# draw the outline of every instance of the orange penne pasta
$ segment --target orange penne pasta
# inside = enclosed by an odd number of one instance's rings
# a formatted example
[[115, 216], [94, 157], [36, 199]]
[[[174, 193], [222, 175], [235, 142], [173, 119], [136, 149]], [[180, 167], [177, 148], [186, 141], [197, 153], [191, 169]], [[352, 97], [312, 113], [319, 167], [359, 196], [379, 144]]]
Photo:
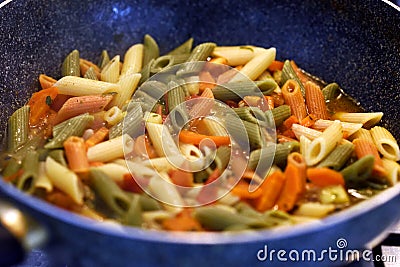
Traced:
[[92, 113], [98, 112], [103, 110], [110, 102], [112, 100], [113, 96], [109, 94], [105, 95], [94, 95], [74, 97], [68, 99], [61, 108], [57, 114], [56, 121], [55, 123], [59, 123], [73, 117], [87, 112]]
[[53, 78], [44, 74], [40, 74], [39, 77], [39, 82], [41, 86], [42, 89], [46, 89], [51, 87], [58, 81]]
[[307, 112], [305, 103], [299, 85], [295, 80], [290, 79], [283, 85], [282, 90], [282, 94], [284, 98], [286, 104], [290, 106], [292, 113], [300, 121], [307, 116]]
[[70, 136], [64, 143], [65, 154], [68, 161], [69, 168], [74, 172], [79, 173], [83, 173], [88, 171], [90, 166], [88, 161], [85, 142], [84, 142], [83, 138], [75, 136]]
[[322, 92], [318, 85], [310, 81], [308, 81], [305, 85], [305, 92], [306, 104], [308, 111], [309, 114], [313, 114], [317, 119], [325, 119], [325, 120], [329, 118], [329, 116], [324, 97]]
[[97, 78], [100, 79], [101, 74], [100, 76], [101, 71], [99, 67], [95, 64], [87, 60], [81, 58], [79, 62], [81, 75], [84, 76], [89, 68], [91, 67], [93, 68], [95, 73], [96, 73]]
[[88, 138], [85, 142], [86, 147], [88, 148], [97, 144], [105, 140], [105, 139], [108, 135], [109, 131], [110, 130], [105, 127], [102, 127], [96, 131], [93, 135]]
[[277, 207], [281, 210], [288, 211], [292, 210], [300, 196], [304, 193], [305, 189], [306, 179], [306, 164], [304, 159], [302, 155], [298, 152], [294, 152], [288, 156], [288, 160], [287, 166], [284, 173], [286, 180], [281, 193], [276, 203]]
[[358, 139], [358, 138], [353, 140], [353, 144], [355, 145], [354, 149], [358, 159], [359, 159], [367, 155], [373, 155], [375, 159], [374, 161], [374, 165], [372, 173], [373, 176], [383, 177], [387, 174], [386, 171], [383, 166], [382, 160], [379, 155], [379, 153], [376, 147], [373, 143], [366, 139]]
[[292, 67], [302, 84], [305, 85], [309, 79], [300, 69], [297, 65], [292, 59], [290, 62], [290, 63]]

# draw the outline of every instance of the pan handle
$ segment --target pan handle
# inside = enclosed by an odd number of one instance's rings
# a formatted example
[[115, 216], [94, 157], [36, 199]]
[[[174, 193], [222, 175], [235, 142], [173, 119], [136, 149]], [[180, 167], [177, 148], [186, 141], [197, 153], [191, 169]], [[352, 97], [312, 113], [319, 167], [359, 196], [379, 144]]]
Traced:
[[0, 198], [0, 266], [11, 266], [20, 263], [31, 249], [41, 247], [48, 242], [48, 233], [44, 226], [39, 224], [29, 216], [23, 213], [7, 201]]

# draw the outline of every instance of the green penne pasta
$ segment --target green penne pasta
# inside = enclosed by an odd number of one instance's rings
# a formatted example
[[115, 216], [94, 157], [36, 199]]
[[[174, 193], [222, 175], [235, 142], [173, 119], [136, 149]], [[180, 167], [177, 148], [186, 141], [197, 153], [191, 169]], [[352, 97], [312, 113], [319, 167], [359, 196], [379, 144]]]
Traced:
[[265, 95], [269, 95], [279, 86], [273, 78], [266, 78], [266, 79], [259, 81], [255, 81], [255, 83], [259, 89], [260, 89], [264, 96]]
[[276, 127], [279, 127], [285, 120], [291, 116], [291, 109], [289, 105], [282, 105], [270, 110], [266, 111], [266, 115], [268, 116], [272, 115]]
[[7, 144], [9, 152], [14, 152], [24, 144], [28, 141], [29, 125], [29, 118], [30, 106], [25, 105], [14, 112], [8, 120], [7, 137]]
[[[262, 142], [261, 134], [260, 132], [259, 125], [258, 124], [242, 120], [243, 125], [241, 125], [234, 123], [229, 123], [226, 125], [228, 131], [232, 136], [235, 141], [243, 147], [246, 147], [247, 144], [250, 144], [251, 150], [256, 149], [261, 147], [263, 143]], [[243, 127], [244, 125], [245, 132], [243, 131]]]
[[109, 55], [107, 51], [108, 50], [103, 50], [101, 54], [100, 59], [98, 66], [101, 68], [99, 69], [103, 69], [104, 67], [105, 66], [109, 63], [110, 59]]
[[39, 156], [37, 152], [33, 150], [29, 150], [25, 157], [22, 161], [22, 165], [21, 168], [23, 171], [22, 175], [19, 178], [16, 185], [19, 189], [26, 192], [31, 193], [33, 192], [35, 180], [36, 180], [38, 176], [39, 164]]
[[231, 154], [231, 148], [227, 146], [221, 146], [217, 149], [216, 154], [214, 160], [210, 166], [211, 170], [212, 171], [216, 169], [217, 167], [221, 172], [221, 173], [225, 170], [229, 163]]
[[98, 80], [98, 78], [95, 72], [93, 67], [89, 67], [84, 76], [84, 78], [90, 79], [93, 80]]
[[300, 143], [296, 141], [291, 141], [293, 142], [287, 142], [281, 143], [276, 145], [275, 157], [273, 163], [282, 168], [286, 166], [287, 160], [288, 155], [293, 152], [298, 152], [300, 149]]
[[264, 126], [268, 125], [268, 120], [264, 113], [258, 108], [256, 107], [240, 107], [238, 108], [233, 108], [233, 111], [243, 120], [254, 123], [261, 125], [259, 126]]
[[94, 118], [93, 116], [86, 113], [72, 118], [67, 120], [62, 123], [62, 128], [58, 127], [54, 132], [53, 128], [53, 139], [44, 146], [45, 148], [50, 149], [59, 148], [63, 147], [63, 143], [68, 137], [73, 136], [81, 136], [89, 123], [93, 122]]
[[254, 170], [259, 174], [260, 174], [262, 178], [266, 175], [269, 168], [271, 164], [267, 164], [268, 162], [272, 163], [274, 161], [274, 157], [276, 149], [276, 145], [274, 144], [275, 145], [270, 145], [254, 150], [250, 153], [248, 165], [247, 165], [249, 169]]
[[193, 43], [193, 38], [189, 38], [189, 39], [177, 47], [175, 48], [171, 51], [166, 54], [168, 55], [172, 55], [189, 54], [191, 52]]
[[182, 68], [177, 71], [177, 75], [183, 77], [191, 76], [197, 74], [202, 70], [204, 63], [211, 54], [211, 53], [216, 46], [216, 44], [215, 43], [207, 42], [209, 43], [204, 43], [200, 44], [193, 49], [189, 57], [186, 62], [186, 63]]
[[158, 58], [160, 54], [159, 52], [159, 48], [157, 42], [148, 34], [147, 33], [144, 37], [143, 43], [144, 47], [143, 56], [143, 66], [145, 66], [152, 60]]
[[141, 86], [140, 90], [146, 93], [150, 96], [154, 98], [154, 99], [158, 99], [164, 95], [168, 90], [168, 89], [167, 85], [159, 81], [155, 81], [151, 80], [152, 81], [148, 81]]
[[185, 101], [185, 93], [182, 86], [180, 86], [177, 82], [173, 81], [170, 81], [168, 84], [168, 90], [167, 97], [168, 109], [170, 112], [176, 108], [178, 106]]
[[131, 204], [131, 200], [129, 196], [122, 190], [119, 187], [111, 178], [102, 171], [95, 168], [90, 168], [90, 182], [96, 194], [100, 197], [110, 210], [121, 216], [127, 213], [129, 209]]
[[324, 96], [325, 101], [329, 101], [337, 98], [340, 93], [340, 89], [338, 84], [336, 83], [331, 83], [327, 85], [322, 89], [322, 92]]
[[150, 197], [146, 194], [139, 194], [139, 200], [142, 211], [154, 211], [162, 209], [160, 203], [155, 200], [154, 198]]
[[338, 171], [339, 170], [343, 167], [348, 160], [352, 154], [354, 150], [354, 146], [351, 142], [347, 142], [343, 144], [340, 144], [322, 161], [316, 166], [319, 167], [328, 167]]
[[222, 85], [218, 85], [214, 87], [212, 91], [214, 95], [214, 98], [223, 101], [229, 100], [238, 101], [242, 100], [245, 96], [256, 95], [260, 94], [256, 85], [252, 82], [239, 81], [237, 82], [230, 82]]
[[355, 162], [343, 169], [341, 172], [345, 180], [346, 184], [347, 187], [356, 188], [360, 187], [365, 186], [365, 185], [367, 181], [366, 181], [370, 176], [371, 175], [374, 163], [374, 156], [372, 155], [368, 155], [361, 158]]
[[9, 177], [17, 173], [21, 168], [21, 162], [18, 160], [14, 158], [10, 158], [7, 163], [7, 164], [3, 170], [2, 171], [2, 176], [7, 179]]
[[57, 162], [66, 167], [67, 167], [67, 163], [65, 158], [64, 151], [63, 149], [56, 149], [54, 150], [50, 150], [52, 151], [48, 152], [48, 156], [55, 160]]
[[190, 55], [191, 54], [183, 54], [181, 55], [167, 55], [161, 56], [154, 60], [154, 62], [152, 63], [150, 71], [151, 71], [151, 74], [162, 72], [167, 69], [175, 65], [177, 65], [183, 63], [187, 61]]
[[172, 125], [176, 130], [182, 129], [186, 124], [189, 120], [189, 118], [187, 112], [183, 106], [178, 106], [169, 113], [169, 117]]
[[151, 76], [151, 67], [153, 64], [155, 60], [153, 59], [152, 59], [145, 65], [144, 65], [141, 71], [141, 77], [139, 82], [139, 86], [140, 85], [146, 82]]
[[127, 113], [124, 119], [119, 122], [113, 126], [109, 130], [109, 139], [113, 139], [124, 134], [128, 134], [133, 138], [140, 134], [143, 129], [142, 125], [143, 119], [143, 112], [140, 103], [136, 102], [131, 102], [128, 107]]
[[140, 200], [140, 196], [136, 194], [130, 194], [131, 201], [129, 207], [127, 211], [123, 216], [122, 219], [122, 223], [128, 225], [135, 226], [139, 226], [143, 223], [142, 212], [141, 204]]
[[299, 79], [296, 73], [292, 67], [290, 62], [289, 60], [285, 60], [284, 65], [282, 71], [280, 82], [280, 86], [283, 86], [286, 82], [287, 80], [292, 79], [293, 79], [299, 84], [301, 92], [302, 92], [303, 96], [305, 95], [305, 90], [304, 86], [300, 80]]
[[79, 51], [75, 49], [69, 54], [67, 56], [64, 60], [62, 66], [61, 70], [61, 74], [63, 77], [66, 76], [76, 76], [80, 77], [80, 64], [79, 66], [80, 58]]

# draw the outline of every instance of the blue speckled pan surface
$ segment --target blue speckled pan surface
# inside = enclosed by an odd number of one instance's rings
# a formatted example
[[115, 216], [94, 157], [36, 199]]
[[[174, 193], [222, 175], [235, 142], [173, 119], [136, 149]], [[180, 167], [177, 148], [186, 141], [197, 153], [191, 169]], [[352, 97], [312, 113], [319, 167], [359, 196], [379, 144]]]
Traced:
[[[69, 1], [48, 1], [14, 0], [0, 10], [0, 81], [1, 105], [0, 125], [5, 128], [7, 118], [18, 107], [25, 103], [29, 96], [38, 87], [37, 76], [42, 73], [58, 78], [60, 74], [60, 65], [66, 54], [74, 49], [79, 49], [83, 57], [97, 62], [101, 50], [107, 49], [111, 56], [124, 53], [129, 46], [142, 40], [144, 34], [149, 33], [159, 42], [161, 51], [165, 52], [190, 37], [194, 37], [196, 43], [213, 41], [221, 45], [249, 44], [276, 47], [278, 59], [294, 59], [299, 66], [329, 82], [337, 82], [369, 111], [384, 111], [384, 123], [399, 140], [400, 136], [399, 86], [400, 82], [400, 12], [380, 1], [373, 0], [363, 1], [322, 1], [318, 0], [242, 1], [111, 1], [107, 0]], [[135, 263], [139, 266], [258, 266], [267, 264], [258, 262], [255, 253], [266, 244], [277, 249], [287, 247], [299, 249], [309, 247], [323, 248], [334, 243], [340, 237], [345, 237], [351, 246], [359, 248], [383, 231], [400, 217], [398, 210], [400, 199], [397, 195], [398, 190], [386, 198], [369, 203], [364, 211], [357, 210], [353, 215], [340, 215], [312, 229], [295, 229], [289, 233], [279, 233], [261, 232], [256, 235], [225, 237], [194, 238], [188, 243], [182, 239], [140, 231], [107, 229], [100, 225], [91, 225], [87, 221], [24, 195], [0, 181], [0, 190], [24, 209], [29, 210], [48, 225], [53, 234], [55, 246], [48, 248], [55, 263], [63, 264], [68, 263], [72, 266], [124, 266]], [[5, 138], [1, 129], [0, 139]], [[297, 266], [307, 266], [303, 262]]]

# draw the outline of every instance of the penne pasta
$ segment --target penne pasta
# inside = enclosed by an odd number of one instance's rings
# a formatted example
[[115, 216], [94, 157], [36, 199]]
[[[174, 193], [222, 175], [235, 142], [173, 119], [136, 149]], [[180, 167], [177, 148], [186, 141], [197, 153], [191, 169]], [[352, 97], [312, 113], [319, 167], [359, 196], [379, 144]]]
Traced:
[[120, 73], [120, 57], [121, 56], [117, 55], [112, 59], [102, 68], [100, 76], [101, 81], [112, 83], [117, 83], [119, 79]]
[[382, 155], [384, 157], [390, 160], [396, 161], [400, 160], [400, 155], [399, 146], [396, 140], [393, 136], [386, 128], [379, 126], [374, 126], [370, 131], [373, 140], [378, 150]]
[[67, 55], [63, 62], [61, 69], [61, 75], [64, 76], [76, 76], [80, 77], [81, 73], [80, 72], [80, 67], [79, 62], [80, 64], [80, 58], [79, 51], [75, 49]]
[[383, 158], [382, 161], [383, 166], [387, 173], [387, 177], [386, 175], [388, 181], [391, 186], [395, 185], [398, 181], [400, 176], [400, 164], [392, 160], [385, 158]]
[[127, 134], [123, 134], [123, 135], [97, 144], [93, 146], [88, 148], [87, 153], [87, 157], [90, 162], [109, 162], [124, 156], [124, 152], [127, 154], [133, 150], [133, 139]]
[[312, 166], [317, 164], [325, 158], [336, 146], [343, 138], [343, 132], [342, 127], [339, 121], [335, 121], [332, 125], [325, 129], [323, 133], [318, 137], [316, 139], [312, 140], [305, 154], [305, 159], [308, 166]]
[[8, 120], [7, 131], [7, 147], [9, 152], [15, 152], [22, 145], [28, 141], [29, 125], [29, 119], [30, 107], [25, 105], [17, 110], [12, 114]]
[[306, 127], [295, 123], [295, 124], [292, 125], [292, 130], [298, 140], [300, 140], [301, 136], [303, 136], [311, 140], [313, 140], [317, 138], [322, 135], [322, 132], [315, 130], [311, 128]]
[[141, 78], [141, 74], [139, 73], [133, 73], [133, 74], [121, 76], [117, 84], [119, 85], [118, 90], [116, 90], [116, 94], [110, 104], [110, 105], [115, 106], [119, 106], [117, 107], [122, 108], [131, 98], [138, 86], [139, 82]]
[[97, 95], [116, 92], [120, 92], [120, 85], [106, 82], [93, 80], [79, 77], [71, 76], [65, 76], [57, 81], [54, 85], [57, 89], [58, 87], [59, 94], [74, 96]]
[[79, 205], [83, 204], [83, 188], [82, 184], [77, 175], [66, 167], [57, 162], [50, 157], [47, 157], [45, 162], [46, 166], [46, 173], [51, 182], [55, 187], [69, 196], [73, 199], [75, 203]]
[[384, 168], [383, 169], [383, 164], [378, 151], [375, 145], [371, 142], [367, 140], [361, 139], [355, 139], [354, 141], [353, 139], [354, 149], [358, 159], [360, 159], [366, 156], [371, 155], [374, 157], [374, 162], [372, 172], [372, 174], [378, 177], [382, 177], [386, 176], [386, 172]]
[[364, 128], [369, 129], [380, 121], [384, 113], [380, 112], [366, 113], [354, 113], [340, 112], [336, 112], [332, 117], [332, 119], [339, 120], [345, 122], [358, 123], [362, 123], [364, 127]]
[[67, 159], [69, 168], [74, 172], [77, 173], [84, 173], [88, 171], [89, 169], [89, 163], [86, 151], [86, 147], [85, 142], [82, 138], [74, 136], [70, 136], [64, 143], [65, 154]]
[[364, 139], [369, 141], [373, 143], [374, 142], [371, 134], [369, 130], [362, 128], [359, 129], [359, 130], [354, 133], [354, 134], [350, 136], [350, 140], [359, 139]]
[[143, 66], [146, 66], [150, 61], [155, 59], [159, 57], [159, 48], [157, 43], [154, 39], [153, 37], [148, 34], [147, 33], [144, 37], [143, 44]]
[[313, 115], [318, 119], [322, 119], [326, 120], [330, 117], [329, 116], [325, 101], [324, 96], [321, 90], [318, 85], [313, 82], [309, 81], [304, 85], [305, 87], [305, 99], [308, 112], [308, 114], [312, 114]]
[[124, 56], [124, 61], [122, 66], [121, 75], [130, 75], [134, 73], [139, 73], [142, 69], [143, 60], [144, 48], [143, 44], [135, 44], [130, 47], [126, 52]]
[[299, 121], [303, 119], [307, 116], [307, 112], [305, 103], [300, 88], [299, 83], [294, 80], [290, 79], [282, 86], [282, 94], [286, 104], [290, 106], [290, 107], [292, 114], [296, 116]]
[[247, 63], [254, 57], [255, 53], [253, 48], [249, 46], [218, 46], [216, 47], [215, 47], [211, 55], [214, 57], [221, 57], [225, 59], [226, 59], [228, 65], [233, 66], [243, 65]]
[[34, 184], [34, 188], [37, 189], [44, 189], [47, 193], [52, 191], [53, 189], [53, 185], [50, 180], [46, 172], [46, 163], [42, 161], [40, 163], [39, 161], [38, 174], [37, 178]]
[[[343, 131], [344, 137], [348, 137], [351, 136], [357, 132], [361, 129], [363, 125], [361, 123], [357, 123], [341, 122], [342, 127]], [[324, 130], [328, 127], [334, 123], [334, 121], [328, 120], [320, 119], [314, 122], [313, 128], [319, 130]]]

